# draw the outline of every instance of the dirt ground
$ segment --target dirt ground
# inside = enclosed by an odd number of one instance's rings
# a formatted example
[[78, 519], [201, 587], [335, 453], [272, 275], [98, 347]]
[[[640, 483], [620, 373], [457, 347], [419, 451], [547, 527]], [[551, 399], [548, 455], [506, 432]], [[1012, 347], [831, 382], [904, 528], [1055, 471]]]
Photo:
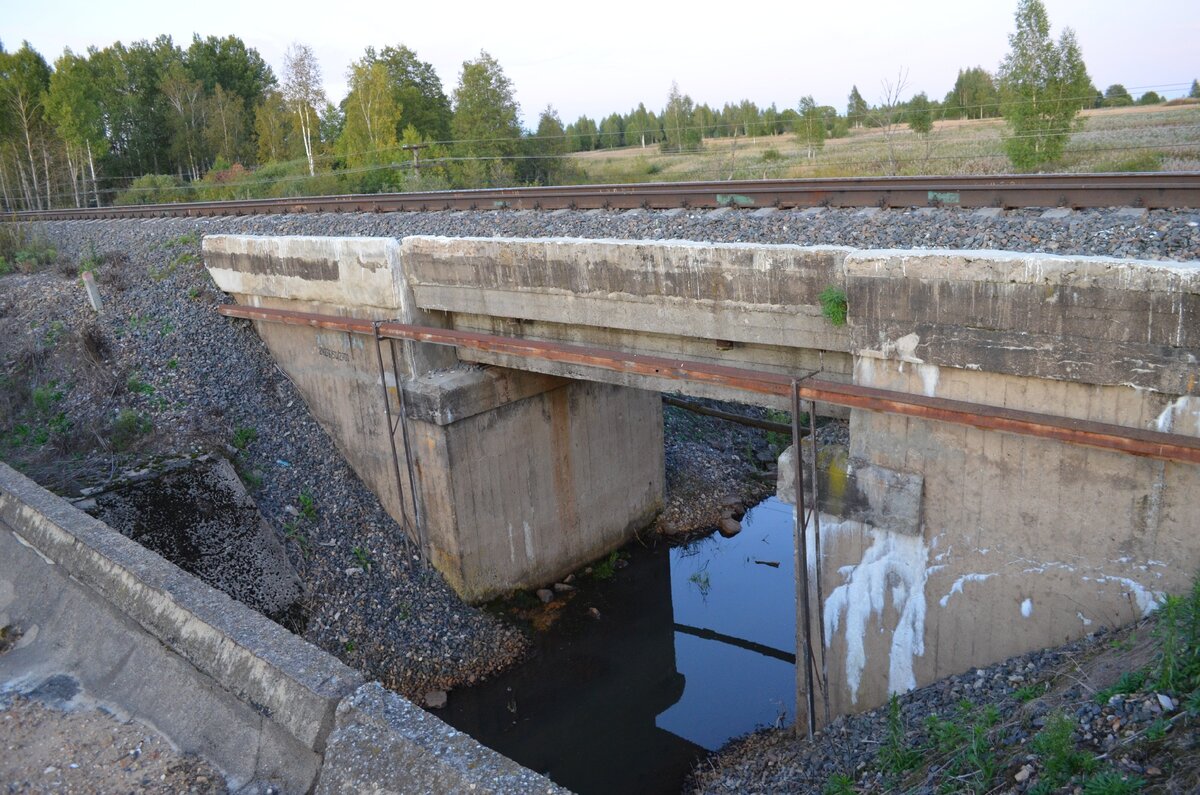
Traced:
[[122, 720], [93, 706], [48, 705], [33, 698], [17, 695], [0, 698], [0, 792], [15, 793], [222, 793], [228, 792], [222, 776], [201, 759], [178, 753], [162, 737], [138, 723]]

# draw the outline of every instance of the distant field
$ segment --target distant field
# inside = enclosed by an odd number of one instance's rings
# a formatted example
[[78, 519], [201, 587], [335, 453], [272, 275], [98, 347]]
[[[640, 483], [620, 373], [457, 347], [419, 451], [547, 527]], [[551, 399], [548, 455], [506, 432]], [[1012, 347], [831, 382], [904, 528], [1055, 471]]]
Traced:
[[[577, 153], [570, 156], [587, 182], [623, 182], [941, 174], [987, 174], [1012, 172], [1012, 167], [1002, 150], [1003, 119], [939, 121], [926, 139], [899, 125], [889, 134], [880, 129], [858, 128], [842, 139], [828, 139], [810, 160], [791, 134], [764, 137], [707, 139], [701, 152], [665, 155], [654, 145]], [[1071, 135], [1062, 161], [1046, 170], [1073, 172], [1133, 171], [1200, 171], [1200, 105], [1169, 106], [1165, 105], [1084, 111], [1081, 128]]]

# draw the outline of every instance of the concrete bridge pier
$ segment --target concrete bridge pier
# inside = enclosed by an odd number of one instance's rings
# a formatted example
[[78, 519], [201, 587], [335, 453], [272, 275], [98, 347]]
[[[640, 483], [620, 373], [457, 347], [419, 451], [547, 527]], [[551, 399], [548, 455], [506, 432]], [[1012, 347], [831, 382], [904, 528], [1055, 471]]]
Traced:
[[[517, 588], [545, 584], [625, 543], [661, 509], [664, 479], [661, 402], [654, 392], [502, 368], [458, 363], [452, 348], [380, 340], [325, 329], [257, 323], [259, 335], [352, 467], [400, 525], [415, 529], [418, 514], [421, 520], [420, 538], [431, 562], [466, 601], [483, 601]], [[204, 240], [205, 262], [217, 285], [243, 305], [442, 326], [442, 315], [417, 310], [400, 259], [400, 242], [389, 238], [265, 238], [222, 235]], [[415, 505], [408, 473], [410, 461], [416, 496]]]

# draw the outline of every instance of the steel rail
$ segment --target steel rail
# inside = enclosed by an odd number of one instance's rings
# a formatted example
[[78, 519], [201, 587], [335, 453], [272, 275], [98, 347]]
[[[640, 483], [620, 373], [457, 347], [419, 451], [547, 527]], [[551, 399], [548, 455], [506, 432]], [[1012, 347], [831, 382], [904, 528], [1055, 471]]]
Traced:
[[[1200, 464], [1200, 438], [987, 405], [836, 382], [810, 377], [798, 383], [800, 399], [1035, 437], [1169, 461]], [[713, 385], [786, 399], [791, 397], [793, 376], [709, 363], [615, 351], [609, 349], [388, 322], [377, 324], [379, 336], [465, 348], [499, 354], [606, 370], [613, 372]], [[370, 336], [377, 332], [374, 321], [303, 312], [222, 304], [217, 311], [228, 317], [326, 329]]]
[[779, 180], [752, 180], [534, 187], [195, 202], [10, 212], [0, 216], [7, 221], [115, 218], [232, 216], [282, 213], [383, 212], [506, 209], [657, 209], [735, 207], [747, 208], [860, 207], [1086, 207], [1133, 206], [1149, 208], [1200, 208], [1200, 172], [1133, 173], [966, 176], [868, 177]]

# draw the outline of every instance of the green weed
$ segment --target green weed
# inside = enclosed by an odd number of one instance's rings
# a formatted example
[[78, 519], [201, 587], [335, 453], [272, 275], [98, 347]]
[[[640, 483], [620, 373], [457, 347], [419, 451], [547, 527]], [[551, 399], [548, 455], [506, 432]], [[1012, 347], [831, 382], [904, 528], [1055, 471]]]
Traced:
[[169, 248], [191, 246], [196, 245], [199, 241], [199, 232], [192, 232], [167, 241], [162, 244], [162, 248]]
[[300, 528], [298, 521], [288, 521], [283, 524], [285, 538], [296, 543], [300, 549], [301, 553], [305, 558], [309, 557], [311, 553], [311, 549], [309, 541], [306, 535]]
[[846, 324], [848, 313], [847, 295], [842, 288], [831, 285], [825, 288], [818, 296], [822, 314], [833, 326], [842, 326]]
[[154, 394], [155, 390], [154, 386], [144, 381], [140, 380], [136, 374], [132, 374], [127, 378], [126, 385], [126, 390], [133, 394], [139, 394], [148, 396]]
[[822, 789], [822, 795], [854, 795], [855, 791], [853, 779], [845, 774], [834, 774], [827, 780]]
[[354, 546], [351, 551], [359, 565], [364, 571], [370, 571], [372, 562], [370, 554], [368, 550], [361, 546]]
[[248, 488], [255, 490], [262, 486], [263, 480], [262, 476], [251, 470], [241, 467], [236, 467], [239, 476]]
[[1160, 717], [1154, 720], [1145, 730], [1145, 737], [1152, 742], [1160, 740], [1164, 738], [1171, 726], [1170, 722]]
[[1096, 693], [1094, 697], [1097, 704], [1106, 704], [1113, 696], [1134, 693], [1138, 691], [1147, 680], [1147, 672], [1140, 670], [1123, 673], [1116, 683]]
[[1046, 792], [1066, 785], [1072, 777], [1079, 774], [1092, 772], [1097, 764], [1095, 757], [1088, 753], [1077, 750], [1073, 736], [1074, 725], [1072, 721], [1060, 711], [1050, 716], [1042, 730], [1031, 740], [1031, 746], [1041, 759], [1041, 772], [1038, 788], [1045, 787]]
[[606, 558], [592, 567], [592, 577], [597, 580], [606, 580], [611, 579], [615, 572], [618, 559], [618, 554], [615, 550]]
[[298, 496], [299, 508], [301, 516], [311, 521], [316, 519], [317, 515], [314, 498], [308, 490], [304, 490]]
[[1031, 701], [1043, 695], [1048, 689], [1048, 683], [1033, 683], [1021, 687], [1014, 691], [1014, 698], [1023, 703]]
[[65, 330], [65, 324], [61, 321], [55, 320], [50, 323], [43, 335], [43, 340], [48, 347], [53, 347], [57, 345], [61, 338]]
[[110, 438], [115, 450], [122, 452], [129, 449], [140, 437], [148, 433], [154, 428], [150, 419], [131, 409], [123, 409], [114, 420], [110, 428]]
[[900, 701], [897, 695], [893, 694], [889, 702], [886, 723], [886, 735], [878, 754], [877, 760], [884, 773], [895, 783], [903, 773], [915, 768], [921, 762], [921, 755], [919, 751], [907, 745], [901, 715]]
[[945, 774], [953, 780], [955, 791], [985, 792], [999, 771], [999, 765], [993, 752], [994, 740], [989, 733], [1001, 717], [998, 711], [992, 704], [978, 711], [970, 701], [965, 700], [959, 703], [955, 716], [945, 719], [935, 714], [927, 717], [926, 727], [933, 751], [946, 760], [942, 768]]
[[240, 452], [245, 451], [258, 437], [256, 429], [252, 427], [240, 426], [234, 431], [232, 442], [233, 447]]
[[1106, 770], [1089, 777], [1084, 782], [1082, 788], [1083, 795], [1132, 795], [1141, 791], [1145, 785], [1145, 781], [1136, 775], [1125, 776], [1115, 770]]
[[58, 387], [58, 381], [52, 381], [43, 386], [35, 388], [31, 391], [31, 401], [35, 410], [42, 414], [49, 413], [54, 406], [63, 400], [64, 394]]
[[1154, 632], [1159, 648], [1154, 673], [1155, 689], [1182, 694], [1191, 693], [1200, 689], [1200, 576], [1193, 580], [1191, 591], [1183, 596], [1167, 596], [1162, 599]]

